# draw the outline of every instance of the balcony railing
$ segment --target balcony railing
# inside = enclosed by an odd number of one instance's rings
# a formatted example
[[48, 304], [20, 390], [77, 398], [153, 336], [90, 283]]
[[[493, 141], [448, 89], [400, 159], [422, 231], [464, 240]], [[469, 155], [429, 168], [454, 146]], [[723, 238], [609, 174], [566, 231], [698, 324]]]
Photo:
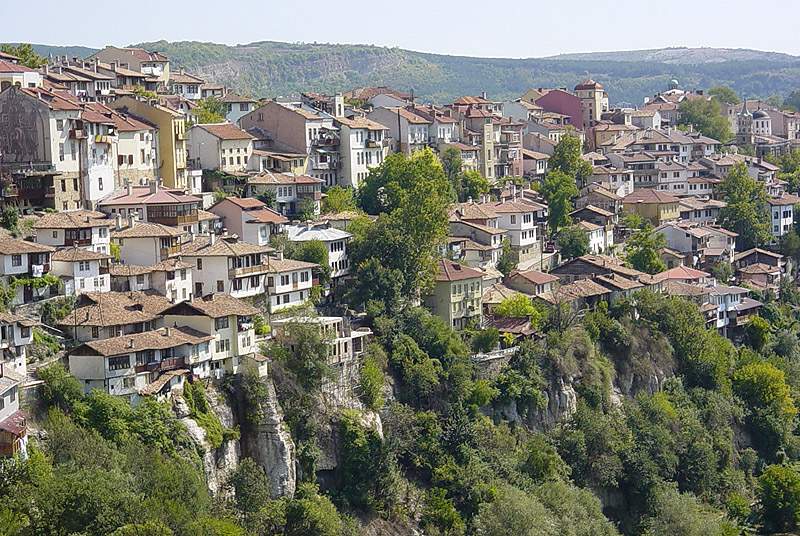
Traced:
[[241, 267], [233, 268], [229, 269], [229, 277], [238, 277], [247, 275], [252, 274], [264, 273], [269, 269], [268, 265], [264, 264], [259, 264], [246, 267]]
[[92, 242], [91, 238], [75, 238], [65, 237], [64, 242], [64, 246], [91, 246]]
[[2, 193], [3, 197], [17, 197], [19, 194], [19, 190], [17, 186], [13, 184], [11, 184], [2, 188]]
[[160, 248], [160, 255], [162, 260], [163, 260], [172, 255], [176, 255], [176, 254], [180, 253], [181, 247], [180, 245], [171, 246], [164, 248], [165, 247]]
[[73, 139], [86, 139], [87, 137], [86, 132], [82, 129], [71, 129], [69, 133], [69, 137]]
[[197, 223], [198, 219], [198, 213], [189, 214], [172, 216], [153, 216], [148, 214], [148, 220], [154, 223], [170, 226], [175, 226], [185, 224]]
[[157, 371], [161, 372], [178, 369], [185, 366], [186, 362], [184, 357], [175, 357], [173, 358], [169, 358], [154, 362], [134, 366], [136, 373], [149, 372], [153, 372]]

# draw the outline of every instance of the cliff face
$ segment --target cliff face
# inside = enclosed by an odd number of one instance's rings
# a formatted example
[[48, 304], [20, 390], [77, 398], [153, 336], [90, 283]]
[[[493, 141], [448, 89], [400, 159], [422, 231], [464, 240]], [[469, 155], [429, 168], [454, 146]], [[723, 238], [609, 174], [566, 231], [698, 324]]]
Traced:
[[[240, 459], [240, 446], [238, 440], [225, 440], [219, 448], [213, 448], [206, 439], [206, 432], [196, 421], [189, 416], [189, 408], [183, 398], [176, 394], [172, 398], [173, 410], [176, 415], [186, 427], [190, 436], [196, 444], [202, 460], [207, 483], [209, 490], [213, 495], [225, 497], [230, 493], [225, 486], [229, 476], [237, 469]], [[234, 428], [237, 424], [234, 413], [230, 404], [224, 395], [210, 384], [206, 391], [207, 398], [211, 408], [225, 428]]]
[[260, 416], [257, 422], [242, 427], [241, 440], [241, 446], [243, 454], [251, 458], [263, 468], [270, 483], [272, 497], [293, 496], [297, 482], [297, 465], [295, 444], [283, 420], [283, 413], [277, 398], [274, 386], [271, 380], [267, 378], [262, 378], [267, 390], [267, 398], [262, 401], [257, 409]]

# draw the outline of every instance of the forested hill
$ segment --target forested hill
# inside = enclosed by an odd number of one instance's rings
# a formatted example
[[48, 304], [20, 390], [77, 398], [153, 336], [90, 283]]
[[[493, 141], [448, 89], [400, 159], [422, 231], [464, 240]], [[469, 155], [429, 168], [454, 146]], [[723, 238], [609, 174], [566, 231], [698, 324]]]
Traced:
[[[677, 78], [683, 87], [700, 88], [723, 84], [731, 87], [740, 94], [753, 97], [777, 94], [783, 96], [800, 87], [800, 58], [784, 54], [738, 49], [678, 48], [638, 51], [578, 54], [536, 59], [481, 58], [422, 53], [400, 49], [364, 45], [296, 44], [266, 41], [234, 46], [192, 41], [177, 42], [157, 41], [138, 45], [168, 54], [175, 65], [197, 73], [211, 81], [223, 83], [258, 97], [267, 97], [299, 91], [320, 91], [329, 92], [367, 85], [387, 85], [414, 92], [422, 98], [442, 102], [463, 94], [474, 94], [485, 91], [496, 98], [517, 97], [529, 87], [572, 87], [588, 74], [605, 85], [613, 103], [640, 104], [644, 97], [664, 88], [670, 79]], [[46, 52], [60, 53], [55, 47], [47, 47]]]

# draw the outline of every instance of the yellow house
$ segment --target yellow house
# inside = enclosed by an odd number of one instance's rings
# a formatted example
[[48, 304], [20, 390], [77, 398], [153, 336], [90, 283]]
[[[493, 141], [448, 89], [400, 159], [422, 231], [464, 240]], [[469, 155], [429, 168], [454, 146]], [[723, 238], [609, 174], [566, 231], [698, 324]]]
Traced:
[[460, 330], [472, 325], [480, 325], [482, 317], [482, 273], [474, 269], [449, 260], [442, 259], [438, 262], [437, 271], [433, 293], [425, 300], [433, 313], [448, 323], [453, 329]]
[[680, 219], [680, 200], [676, 197], [668, 193], [654, 189], [639, 189], [623, 198], [623, 210], [627, 212], [637, 214], [644, 219], [649, 221], [653, 226], [657, 227], [664, 223]]
[[120, 112], [141, 118], [157, 126], [158, 134], [159, 153], [161, 160], [158, 164], [158, 171], [165, 187], [186, 190], [188, 185], [187, 176], [186, 126], [183, 114], [155, 103], [147, 102], [128, 96], [123, 96], [108, 105]]

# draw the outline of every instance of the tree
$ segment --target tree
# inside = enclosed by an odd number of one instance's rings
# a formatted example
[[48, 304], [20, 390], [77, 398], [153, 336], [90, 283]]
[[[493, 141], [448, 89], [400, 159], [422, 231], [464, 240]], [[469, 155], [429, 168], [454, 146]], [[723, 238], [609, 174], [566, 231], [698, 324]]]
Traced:
[[589, 252], [589, 239], [587, 234], [579, 225], [571, 225], [561, 229], [558, 234], [557, 239], [557, 244], [562, 256], [566, 259], [570, 259], [584, 255]]
[[718, 512], [702, 504], [691, 493], [680, 493], [672, 487], [667, 485], [661, 485], [655, 492], [652, 500], [651, 513], [644, 521], [644, 527], [643, 536], [659, 536], [663, 535], [680, 536], [734, 536], [741, 533], [734, 525]]
[[510, 242], [509, 238], [504, 238], [502, 245], [502, 250], [497, 265], [497, 269], [505, 276], [511, 273], [517, 266], [517, 259]]
[[35, 52], [31, 44], [21, 43], [15, 46], [10, 44], [0, 45], [0, 51], [18, 57], [20, 60], [20, 64], [33, 69], [38, 69], [47, 64], [47, 59]]
[[269, 482], [263, 468], [250, 458], [244, 458], [229, 479], [227, 484], [233, 491], [237, 510], [245, 516], [258, 512], [271, 499]]
[[554, 149], [553, 153], [548, 161], [548, 168], [552, 171], [559, 171], [564, 173], [568, 176], [576, 183], [582, 183], [586, 178], [592, 174], [592, 167], [590, 163], [582, 158], [581, 143], [580, 139], [574, 134], [569, 133], [564, 135]]
[[792, 259], [796, 262], [800, 261], [800, 236], [795, 229], [792, 229], [787, 233], [780, 237], [780, 250], [783, 255]]
[[722, 112], [722, 110], [719, 100], [715, 99], [708, 100], [702, 99], [686, 99], [680, 105], [679, 109], [683, 122], [691, 125], [703, 134], [724, 143], [728, 142], [732, 136], [729, 121]]
[[359, 383], [360, 391], [360, 398], [366, 407], [374, 411], [378, 410], [384, 405], [383, 388], [385, 378], [384, 372], [387, 362], [386, 354], [380, 344], [372, 342], [367, 348], [367, 352], [364, 358], [361, 366]]
[[489, 352], [495, 349], [499, 341], [499, 331], [495, 328], [486, 328], [488, 329], [481, 330], [474, 334], [472, 338], [471, 345], [474, 352]]
[[734, 90], [727, 86], [716, 86], [709, 89], [707, 93], [724, 104], [734, 105], [739, 104], [741, 100]]
[[792, 532], [800, 528], [800, 474], [795, 466], [770, 465], [759, 478], [759, 495], [761, 510], [761, 516], [767, 529], [774, 532]]
[[745, 334], [748, 345], [752, 347], [755, 351], [760, 351], [766, 347], [770, 337], [771, 326], [769, 322], [760, 316], [754, 316], [746, 326]]
[[535, 496], [527, 494], [517, 488], [506, 486], [498, 490], [497, 498], [493, 502], [481, 503], [478, 514], [473, 521], [473, 527], [477, 533], [485, 536], [555, 536], [562, 533], [558, 530], [556, 520]]
[[194, 111], [198, 124], [219, 123], [225, 122], [226, 110], [225, 104], [219, 99], [215, 97], [208, 97], [197, 102], [197, 106]]
[[6, 206], [0, 214], [0, 227], [12, 232], [12, 233], [16, 232], [19, 220], [19, 211], [16, 207], [12, 206]]
[[710, 271], [716, 280], [721, 283], [727, 283], [733, 276], [733, 270], [730, 262], [720, 261], [712, 265]]
[[464, 534], [466, 529], [465, 524], [458, 511], [451, 500], [446, 497], [446, 490], [439, 488], [433, 488], [428, 493], [426, 498], [425, 507], [422, 514], [421, 523], [426, 530], [426, 534], [441, 536], [460, 536]]
[[644, 227], [638, 230], [629, 238], [625, 244], [625, 248], [627, 255], [627, 262], [635, 269], [649, 274], [653, 274], [661, 272], [665, 270], [666, 266], [659, 253], [660, 249], [666, 246], [666, 239], [662, 234], [656, 233], [650, 224], [646, 224]]
[[734, 166], [720, 185], [720, 191], [726, 204], [720, 211], [720, 224], [725, 228], [738, 234], [737, 245], [744, 250], [762, 245], [771, 241], [769, 212], [766, 195], [766, 191], [763, 184], [750, 176], [745, 165], [741, 163]]
[[490, 184], [488, 180], [475, 170], [467, 170], [461, 174], [461, 180], [463, 196], [460, 200], [464, 201], [469, 198], [476, 200], [480, 198], [483, 195], [489, 192]]
[[572, 199], [578, 195], [578, 191], [574, 177], [558, 169], [550, 169], [544, 179], [540, 191], [548, 205], [548, 223], [551, 236], [556, 236], [561, 228], [569, 225], [571, 220], [569, 215], [573, 208], [572, 203]]
[[463, 193], [462, 166], [461, 151], [454, 147], [447, 147], [441, 152], [440, 157], [444, 172], [450, 184], [453, 199], [459, 201], [465, 198]]
[[787, 96], [784, 102], [784, 106], [792, 110], [796, 111], [800, 111], [800, 90], [795, 90]]
[[319, 265], [315, 270], [319, 275], [320, 283], [324, 285], [329, 282], [331, 274], [331, 270], [329, 262], [329, 254], [327, 246], [321, 240], [316, 239], [308, 241], [296, 242], [287, 241], [284, 251], [285, 256], [290, 259], [313, 263]]
[[357, 210], [353, 188], [347, 188], [337, 185], [327, 190], [322, 209], [324, 214], [338, 213]]
[[538, 325], [541, 320], [541, 312], [531, 303], [531, 298], [524, 294], [518, 293], [506, 298], [494, 308], [494, 314], [501, 317], [516, 318], [526, 318], [530, 319], [532, 325]]
[[342, 521], [334, 505], [327, 497], [319, 494], [315, 485], [304, 483], [299, 486], [294, 500], [288, 502], [285, 513], [286, 519], [285, 536], [304, 536], [312, 534], [322, 536], [342, 536]]

